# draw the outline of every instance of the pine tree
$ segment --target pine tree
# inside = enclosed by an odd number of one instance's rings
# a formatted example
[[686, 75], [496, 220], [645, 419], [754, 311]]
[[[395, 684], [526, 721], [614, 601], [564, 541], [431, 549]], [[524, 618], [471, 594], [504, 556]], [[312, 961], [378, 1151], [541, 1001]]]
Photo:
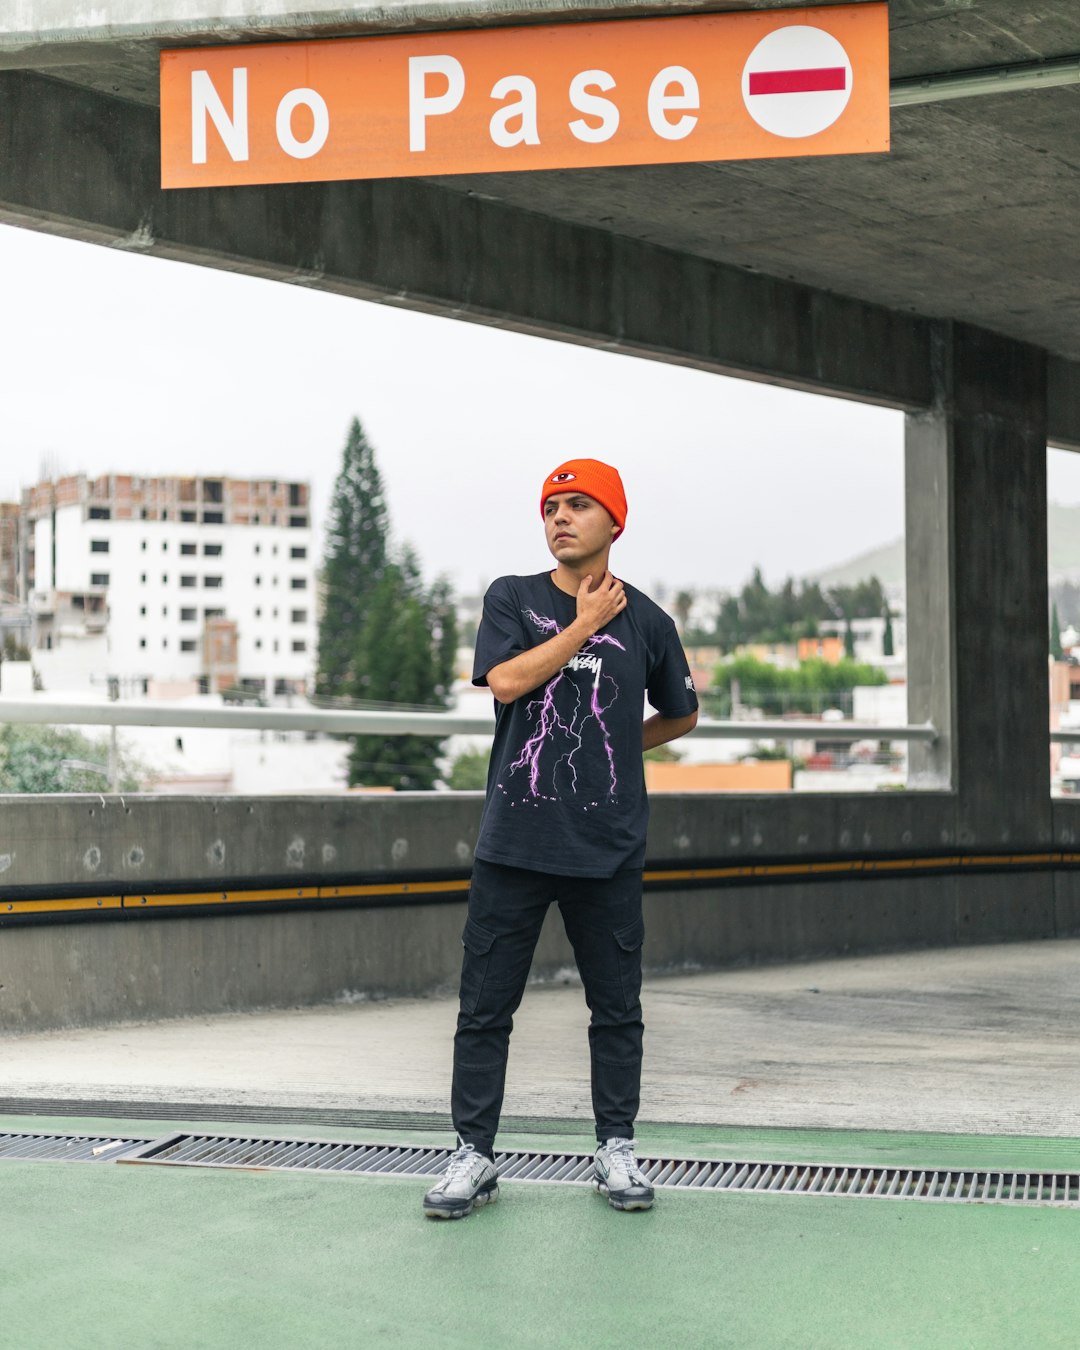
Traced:
[[845, 656], [849, 659], [854, 659], [855, 653], [855, 642], [850, 614], [845, 620], [844, 643]]
[[885, 626], [883, 636], [883, 655], [886, 657], [894, 657], [894, 635], [892, 621], [892, 616], [890, 607], [886, 603], [884, 612]]
[[323, 607], [319, 630], [319, 668], [316, 685], [319, 694], [339, 696], [348, 693], [353, 682], [353, 660], [357, 637], [365, 621], [369, 602], [386, 568], [389, 534], [389, 517], [374, 451], [358, 418], [354, 418], [349, 429], [343, 453], [342, 467], [336, 481], [331, 503], [322, 575]]
[[[448, 582], [442, 579], [426, 593], [415, 556], [408, 548], [395, 561], [388, 563], [370, 601], [369, 610], [354, 650], [351, 694], [358, 699], [437, 709], [446, 708], [454, 671], [456, 625]], [[356, 736], [349, 759], [349, 785], [392, 786], [400, 790], [425, 790], [435, 786], [442, 740], [408, 734], [407, 736]]]
[[[366, 702], [445, 709], [456, 670], [457, 627], [452, 588], [444, 577], [426, 591], [418, 556], [407, 544], [391, 556], [389, 513], [373, 448], [357, 418], [353, 419], [344, 449], [342, 467], [335, 484], [323, 567], [324, 611], [320, 624], [318, 693]], [[399, 789], [429, 789], [436, 783], [442, 738], [411, 736], [353, 736], [349, 764], [349, 785], [392, 786]]]
[[1056, 601], [1052, 608], [1050, 634], [1050, 655], [1055, 660], [1064, 660], [1064, 653], [1061, 640], [1060, 620]]

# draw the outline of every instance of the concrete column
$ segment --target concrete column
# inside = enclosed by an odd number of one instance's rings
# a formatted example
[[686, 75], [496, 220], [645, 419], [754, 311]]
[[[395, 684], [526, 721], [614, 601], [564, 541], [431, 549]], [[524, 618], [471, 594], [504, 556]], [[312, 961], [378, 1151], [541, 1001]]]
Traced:
[[1051, 839], [1047, 679], [1046, 356], [1041, 350], [969, 326], [943, 323], [934, 337], [935, 407], [908, 418], [907, 458], [909, 709], [912, 720], [932, 719], [942, 732], [938, 746], [912, 749], [912, 786], [953, 788], [956, 793], [955, 843], [988, 847], [1048, 845]]

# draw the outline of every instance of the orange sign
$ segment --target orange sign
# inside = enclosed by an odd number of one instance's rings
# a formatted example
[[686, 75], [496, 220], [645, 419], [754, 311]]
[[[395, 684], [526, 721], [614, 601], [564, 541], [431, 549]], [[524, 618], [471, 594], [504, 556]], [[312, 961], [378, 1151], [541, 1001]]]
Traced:
[[889, 149], [887, 4], [865, 4], [408, 35], [163, 51], [161, 58], [162, 183], [170, 188], [856, 153]]

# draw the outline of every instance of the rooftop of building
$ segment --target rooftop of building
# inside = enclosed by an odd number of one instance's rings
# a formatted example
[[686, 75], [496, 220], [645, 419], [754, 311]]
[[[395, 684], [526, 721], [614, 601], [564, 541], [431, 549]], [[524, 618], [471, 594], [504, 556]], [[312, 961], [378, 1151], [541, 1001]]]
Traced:
[[[62, 507], [85, 506], [89, 511], [108, 510], [111, 516], [98, 518], [183, 521], [201, 508], [220, 509], [228, 523], [259, 524], [292, 524], [290, 512], [304, 512], [304, 525], [311, 523], [308, 514], [311, 498], [310, 482], [303, 480], [168, 475], [150, 476], [114, 473], [92, 476], [80, 473], [42, 481], [23, 490], [21, 508], [32, 522]], [[203, 523], [226, 523], [223, 519]]]
[[[500, 1202], [459, 1224], [437, 1224], [420, 1217], [421, 1178], [4, 1160], [0, 1165], [6, 1275], [0, 1298], [7, 1338], [23, 1350], [49, 1346], [327, 1347], [377, 1342], [412, 1347], [752, 1347], [756, 1350], [977, 1345], [983, 1350], [1072, 1344], [1080, 1305], [1074, 1269], [1076, 1213], [1060, 1208], [665, 1189], [651, 1214], [617, 1215], [587, 1187], [504, 1182]], [[1079, 941], [1057, 941], [923, 952], [651, 979], [645, 989], [649, 1034], [638, 1152], [652, 1156], [894, 1167], [1078, 1170], [1080, 1082], [1074, 1070]], [[453, 1004], [431, 998], [28, 1035], [7, 1040], [0, 1130], [165, 1134], [177, 1131], [445, 1146]], [[532, 988], [517, 1021], [501, 1147], [549, 1151], [590, 1149], [585, 1018], [579, 987]]]

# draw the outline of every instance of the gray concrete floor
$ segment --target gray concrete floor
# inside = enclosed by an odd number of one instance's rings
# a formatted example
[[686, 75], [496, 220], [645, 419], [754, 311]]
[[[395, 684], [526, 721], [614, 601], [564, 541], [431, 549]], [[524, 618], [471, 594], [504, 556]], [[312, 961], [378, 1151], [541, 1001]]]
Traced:
[[[646, 1047], [642, 1119], [758, 1126], [828, 1127], [1074, 1136], [1080, 1133], [1080, 941], [1048, 941], [859, 958], [652, 979], [645, 989]], [[442, 1112], [446, 1110], [455, 1004], [440, 1000], [394, 1000], [9, 1037], [0, 1042], [0, 1096], [234, 1103]], [[579, 985], [531, 986], [519, 1014], [512, 1043], [506, 1114], [589, 1118], [586, 1015]]]

